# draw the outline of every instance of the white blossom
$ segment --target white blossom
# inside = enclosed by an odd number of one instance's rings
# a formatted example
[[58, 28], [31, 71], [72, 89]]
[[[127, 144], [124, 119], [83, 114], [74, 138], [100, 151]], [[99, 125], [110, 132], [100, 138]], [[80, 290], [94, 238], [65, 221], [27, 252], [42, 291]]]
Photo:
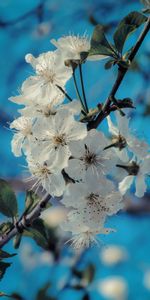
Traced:
[[68, 167], [65, 170], [68, 175], [75, 180], [84, 180], [86, 174], [88, 174], [92, 173], [93, 175], [104, 176], [110, 172], [110, 171], [115, 164], [113, 152], [112, 150], [104, 151], [104, 149], [108, 144], [108, 140], [107, 140], [102, 132], [98, 132], [98, 131], [94, 129], [90, 131], [89, 131], [86, 138], [82, 140], [77, 143], [72, 143], [70, 146], [72, 157], [69, 161]]
[[86, 183], [73, 183], [68, 186], [61, 201], [66, 207], [72, 207], [78, 209], [82, 219], [83, 213], [84, 215], [85, 222], [90, 223], [90, 222], [95, 223], [100, 220], [101, 216], [111, 215], [118, 212], [123, 206], [122, 202], [122, 198], [121, 194], [117, 191], [115, 191], [112, 182], [106, 179], [99, 179], [95, 177], [90, 174], [90, 176], [86, 178]]
[[100, 256], [102, 263], [108, 266], [112, 266], [124, 261], [126, 261], [128, 257], [128, 254], [126, 250], [122, 247], [115, 245], [109, 245], [108, 248], [103, 248], [101, 252]]
[[56, 51], [49, 51], [41, 54], [36, 59], [32, 54], [26, 56], [26, 61], [31, 64], [35, 71], [35, 75], [27, 78], [24, 82], [21, 89], [21, 95], [15, 97], [11, 97], [10, 100], [14, 102], [22, 104], [26, 104], [30, 103], [38, 98], [44, 101], [52, 99], [57, 96], [60, 92], [57, 85], [63, 88], [68, 80], [72, 77], [72, 70], [66, 67], [62, 61], [60, 54]]
[[85, 35], [82, 37], [73, 35], [69, 35], [69, 36], [62, 37], [57, 40], [57, 41], [54, 39], [51, 40], [51, 43], [57, 47], [57, 49], [61, 50], [62, 53], [65, 58], [69, 60], [80, 60], [80, 53], [83, 52], [88, 52], [90, 48], [90, 42], [86, 35]]
[[10, 124], [10, 128], [13, 129], [14, 129], [14, 135], [12, 141], [11, 140], [12, 152], [13, 152], [15, 156], [21, 156], [22, 154], [21, 150], [22, 150], [26, 151], [29, 146], [29, 141], [32, 136], [32, 119], [30, 118], [20, 117], [16, 119]]
[[47, 194], [51, 194], [53, 196], [60, 196], [62, 195], [65, 188], [65, 182], [63, 176], [60, 168], [59, 170], [57, 165], [56, 167], [53, 162], [53, 157], [51, 156], [49, 160], [42, 162], [44, 161], [37, 160], [39, 161], [34, 160], [31, 156], [28, 156], [27, 161], [28, 159], [28, 166], [29, 170], [32, 175], [26, 180], [29, 181], [34, 181], [32, 188], [36, 189], [36, 192], [41, 186], [45, 191], [46, 189]]
[[98, 245], [100, 242], [97, 235], [100, 234], [104, 234], [102, 235], [108, 234], [112, 232], [114, 232], [114, 230], [110, 228], [105, 228], [101, 227], [99, 228], [94, 230], [88, 229], [84, 232], [81, 232], [81, 230], [78, 234], [74, 234], [72, 239], [71, 239], [67, 242], [71, 242], [71, 246], [75, 249], [81, 249], [88, 248], [94, 245], [94, 244]]
[[66, 110], [60, 110], [52, 118], [48, 119], [39, 118], [33, 127], [33, 133], [37, 140], [32, 146], [32, 153], [33, 157], [37, 157], [42, 156], [46, 160], [52, 155], [55, 159], [56, 163], [63, 168], [68, 165], [68, 160], [71, 155], [70, 142], [79, 140], [84, 138], [87, 134], [86, 125], [82, 123], [75, 121], [73, 115]]
[[129, 124], [130, 119], [125, 117], [126, 116], [121, 116], [119, 112], [115, 113], [117, 124], [116, 126], [112, 121], [109, 115], [107, 118], [108, 126], [109, 127], [109, 131], [112, 135], [112, 144], [114, 144], [114, 149], [117, 155], [121, 160], [125, 162], [129, 161], [129, 155], [128, 150], [139, 156], [143, 157], [148, 151], [148, 146], [145, 142], [141, 141], [136, 138], [130, 133]]
[[136, 187], [135, 195], [138, 197], [143, 197], [147, 189], [146, 178], [150, 172], [150, 155], [146, 156], [148, 157], [143, 158], [143, 160], [138, 160], [137, 162], [133, 161], [131, 161], [132, 169], [131, 174], [127, 175], [119, 184], [119, 189], [122, 195], [124, 195], [126, 192], [131, 186], [134, 181], [135, 183], [135, 189]]
[[117, 276], [110, 276], [101, 280], [98, 285], [98, 289], [100, 293], [101, 294], [108, 299], [115, 300], [127, 300], [128, 298], [128, 287], [126, 282], [123, 277]]
[[[80, 53], [83, 52], [88, 52], [90, 49], [90, 39], [85, 35], [81, 36], [81, 38], [78, 34], [78, 36], [74, 35], [68, 35], [70, 36], [65, 36], [58, 39], [57, 41], [54, 39], [51, 40], [51, 43], [57, 47], [57, 48], [62, 54], [64, 58], [64, 60], [80, 60], [81, 58]], [[93, 55], [95, 56], [91, 56], [87, 57], [87, 60], [98, 60], [103, 59], [108, 57], [104, 55]]]

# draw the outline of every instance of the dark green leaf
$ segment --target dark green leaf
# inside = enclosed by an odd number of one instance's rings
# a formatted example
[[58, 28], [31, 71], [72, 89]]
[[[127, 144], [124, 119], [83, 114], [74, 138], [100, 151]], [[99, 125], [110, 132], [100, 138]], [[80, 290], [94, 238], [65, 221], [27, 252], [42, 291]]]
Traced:
[[10, 254], [5, 251], [4, 252], [1, 248], [0, 251], [0, 260], [1, 260], [12, 257], [16, 255], [14, 252], [14, 254]]
[[145, 22], [147, 21], [147, 17], [142, 14], [138, 12], [134, 11], [127, 15], [119, 24], [114, 34], [114, 42], [116, 47], [120, 54], [121, 53], [122, 53], [123, 48], [126, 40], [129, 36], [132, 33], [141, 25]]
[[22, 234], [18, 233], [14, 238], [13, 243], [15, 249], [18, 249], [20, 245], [22, 237]]
[[107, 61], [105, 65], [105, 68], [106, 70], [109, 69], [114, 65], [115, 61], [116, 60], [110, 59], [112, 60]]
[[17, 216], [18, 210], [17, 202], [15, 194], [9, 184], [4, 180], [0, 179], [0, 212], [6, 216], [8, 217], [12, 217], [12, 218]]
[[2, 279], [5, 273], [7, 268], [10, 267], [11, 263], [8, 263], [0, 261], [0, 281]]
[[89, 52], [81, 52], [80, 55], [81, 60], [80, 61], [81, 63], [85, 62], [86, 58], [87, 59]]
[[91, 47], [89, 52], [89, 56], [98, 55], [103, 55], [110, 56], [114, 57], [115, 53], [114, 52], [113, 46], [108, 42], [105, 36], [103, 26], [99, 25], [97, 25], [94, 30], [91, 41]]
[[46, 226], [43, 220], [39, 218], [40, 219], [37, 219], [33, 222], [32, 227], [27, 230], [24, 230], [24, 231], [23, 235], [32, 238], [37, 244], [37, 245], [45, 249], [46, 250], [48, 250], [49, 245], [48, 244], [47, 231]]

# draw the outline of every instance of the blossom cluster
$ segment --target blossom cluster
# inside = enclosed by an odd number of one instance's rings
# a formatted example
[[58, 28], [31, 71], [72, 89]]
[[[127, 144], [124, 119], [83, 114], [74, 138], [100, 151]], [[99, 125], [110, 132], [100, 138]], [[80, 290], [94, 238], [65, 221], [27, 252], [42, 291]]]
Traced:
[[[85, 36], [81, 37], [77, 36], [67, 36], [51, 42], [56, 46], [56, 50], [43, 53], [36, 57], [31, 54], [27, 54], [24, 60], [32, 66], [34, 73], [23, 82], [20, 95], [10, 98], [10, 100], [22, 106], [19, 110], [20, 116], [10, 124], [10, 128], [14, 130], [14, 135], [12, 141], [12, 150], [15, 156], [25, 155], [31, 175], [29, 179], [33, 181], [33, 188], [36, 192], [42, 187], [46, 194], [50, 194], [54, 197], [59, 197], [59, 202], [67, 208], [67, 218], [62, 224], [63, 229], [71, 232], [73, 236], [72, 242], [75, 247], [87, 247], [94, 241], [97, 234], [106, 234], [114, 230], [104, 227], [106, 221], [108, 217], [116, 213], [123, 208], [123, 196], [131, 186], [133, 181], [135, 181], [136, 189], [136, 195], [141, 198], [146, 190], [146, 177], [150, 172], [150, 155], [148, 154], [149, 148], [145, 142], [139, 140], [130, 132], [129, 125], [129, 120], [126, 116], [122, 116], [118, 110], [115, 114], [116, 123], [113, 122], [110, 116], [107, 117], [108, 130], [110, 134], [110, 139], [105, 136], [103, 132], [97, 129], [87, 130], [87, 123], [82, 120], [81, 115], [86, 114], [87, 110], [83, 111], [83, 103], [77, 99], [72, 100], [69, 96], [70, 103], [66, 97], [66, 83], [74, 76], [74, 71], [73, 64], [77, 67], [82, 63], [80, 53], [89, 51], [90, 47], [90, 40]], [[113, 181], [113, 174], [118, 171], [121, 174], [117, 185]], [[89, 60], [99, 60], [107, 57], [100, 55], [101, 56], [89, 57]]]

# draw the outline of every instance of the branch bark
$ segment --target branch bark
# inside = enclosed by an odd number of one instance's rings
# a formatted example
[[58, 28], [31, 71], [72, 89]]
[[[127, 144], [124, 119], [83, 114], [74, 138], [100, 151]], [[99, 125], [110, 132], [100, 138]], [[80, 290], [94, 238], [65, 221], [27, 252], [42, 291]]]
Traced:
[[[114, 98], [129, 68], [124, 68], [120, 66], [118, 68], [118, 73], [117, 78], [108, 97], [103, 106], [101, 111], [98, 115], [94, 121], [89, 122], [88, 126], [88, 130], [90, 130], [94, 128], [97, 128], [99, 125], [107, 115], [109, 115], [111, 111], [111, 106], [112, 98]], [[145, 38], [147, 34], [150, 29], [150, 18], [148, 18], [148, 19], [143, 30], [140, 35], [128, 58], [131, 63], [132, 63], [133, 60], [142, 44], [142, 43]]]
[[33, 221], [39, 217], [43, 209], [44, 209], [51, 198], [50, 194], [49, 196], [48, 196], [44, 199], [42, 199], [30, 213], [25, 216], [23, 215], [19, 221], [17, 222], [16, 223], [10, 231], [6, 233], [1, 236], [0, 237], [0, 248], [1, 248], [10, 240], [19, 233], [23, 233], [24, 229], [28, 228], [31, 226], [32, 226]]

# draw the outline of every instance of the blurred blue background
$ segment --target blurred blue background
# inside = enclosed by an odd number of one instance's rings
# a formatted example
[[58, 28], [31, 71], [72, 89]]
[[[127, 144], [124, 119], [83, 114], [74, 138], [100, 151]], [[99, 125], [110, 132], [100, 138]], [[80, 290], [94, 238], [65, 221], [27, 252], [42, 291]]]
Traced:
[[[139, 1], [123, 0], [119, 1], [111, 0], [47, 0], [43, 1], [31, 0], [0, 0], [0, 69], [1, 77], [0, 84], [0, 177], [10, 181], [15, 189], [19, 200], [19, 205], [23, 208], [24, 196], [24, 186], [22, 182], [25, 162], [23, 158], [15, 158], [11, 152], [11, 142], [12, 134], [8, 129], [10, 122], [19, 115], [17, 111], [19, 107], [8, 100], [10, 96], [17, 94], [23, 80], [31, 74], [32, 70], [24, 61], [25, 53], [31, 53], [36, 56], [45, 51], [54, 49], [50, 43], [50, 39], [57, 38], [70, 33], [91, 35], [96, 22], [110, 25], [107, 33], [110, 38], [116, 25], [125, 15], [133, 10], [141, 10], [142, 6]], [[150, 223], [148, 199], [149, 194], [141, 202], [135, 198], [127, 213], [122, 213], [110, 219], [108, 226], [116, 228], [117, 232], [102, 238], [104, 246], [87, 250], [82, 255], [76, 267], [82, 269], [91, 262], [96, 266], [95, 280], [89, 288], [90, 299], [113, 299], [102, 296], [98, 288], [99, 281], [110, 276], [120, 276], [125, 280], [128, 292], [125, 299], [134, 300], [150, 300]], [[20, 292], [28, 300], [34, 300], [37, 290], [46, 282], [50, 281], [52, 285], [50, 294], [62, 300], [83, 299], [83, 291], [73, 291], [68, 288], [62, 290], [63, 282], [71, 281], [70, 265], [75, 257], [71, 251], [64, 247], [58, 261], [54, 263], [53, 258], [49, 255], [42, 256], [42, 251], [26, 238], [20, 247], [18, 256], [12, 259], [13, 263], [0, 283], [0, 290], [10, 293], [16, 291]], [[149, 81], [150, 51], [149, 46], [150, 38], [147, 36], [137, 57], [138, 67], [128, 73], [118, 93], [118, 98], [131, 97], [138, 108], [132, 114], [132, 124], [139, 136], [150, 142], [149, 124], [150, 120], [150, 114], [144, 115], [143, 112], [150, 106], [150, 91], [148, 87]], [[84, 66], [85, 70], [84, 75], [89, 104], [92, 108], [99, 102], [105, 100], [115, 79], [116, 69], [104, 71], [104, 62], [89, 63]], [[123, 255], [120, 260], [111, 264], [104, 262], [101, 252], [110, 245], [115, 245], [126, 254], [126, 260]], [[75, 96], [72, 84], [68, 84], [68, 92], [71, 96]], [[139, 34], [139, 29], [129, 42], [134, 43]], [[11, 243], [5, 248], [10, 251], [14, 251]], [[121, 300], [124, 298], [115, 298]]]

